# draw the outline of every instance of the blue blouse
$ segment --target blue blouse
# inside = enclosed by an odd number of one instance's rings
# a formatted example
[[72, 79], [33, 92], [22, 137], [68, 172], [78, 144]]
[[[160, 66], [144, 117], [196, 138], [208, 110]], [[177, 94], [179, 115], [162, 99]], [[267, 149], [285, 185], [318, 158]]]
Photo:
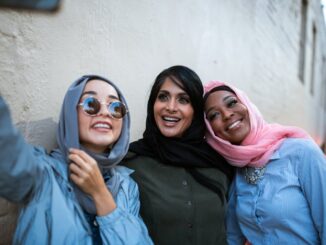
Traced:
[[227, 240], [230, 245], [237, 244], [244, 244], [245, 238], [253, 244], [326, 244], [326, 161], [325, 157], [321, 151], [311, 140], [303, 139], [286, 139], [281, 146], [272, 156], [266, 167], [263, 177], [255, 184], [250, 184], [245, 180], [244, 173], [244, 169], [238, 169], [233, 183], [232, 183], [226, 221], [227, 221]]
[[115, 198], [117, 208], [112, 212], [103, 216], [92, 216], [85, 214], [78, 202], [68, 177], [68, 165], [48, 155], [43, 148], [34, 147], [26, 143], [23, 138], [12, 125], [8, 109], [0, 95], [0, 196], [14, 202], [22, 203], [22, 207], [18, 221], [13, 244], [116, 244], [152, 244], [145, 226], [139, 215], [140, 208], [138, 187], [134, 181], [130, 178], [131, 170], [125, 167], [117, 167], [111, 170], [110, 175], [106, 178], [119, 178], [119, 190]]

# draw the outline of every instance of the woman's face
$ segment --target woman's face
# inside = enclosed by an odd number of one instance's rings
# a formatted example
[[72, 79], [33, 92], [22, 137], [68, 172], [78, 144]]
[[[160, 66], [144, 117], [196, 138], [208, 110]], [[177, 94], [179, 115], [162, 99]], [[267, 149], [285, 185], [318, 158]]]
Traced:
[[174, 83], [170, 78], [166, 78], [161, 87], [157, 95], [154, 105], [154, 115], [155, 121], [162, 135], [166, 137], [182, 137], [183, 133], [188, 129], [191, 124], [194, 115], [194, 111], [190, 101], [190, 98], [188, 94]]
[[[99, 153], [105, 152], [106, 149], [114, 144], [118, 139], [120, 135], [122, 128], [123, 119], [115, 119], [110, 116], [108, 112], [107, 106], [101, 103], [101, 108], [99, 112], [96, 116], [90, 116], [84, 112], [81, 106], [78, 106], [78, 118], [79, 132], [80, 144], [90, 150], [94, 152]], [[102, 103], [109, 103], [113, 101], [119, 101], [118, 95], [116, 91], [111, 85], [104, 81], [100, 80], [92, 80], [87, 83], [85, 87], [82, 95], [79, 102], [80, 104], [85, 98], [92, 97], [98, 99]]]
[[213, 130], [215, 135], [223, 139], [228, 141], [233, 144], [239, 145], [245, 138], [249, 134], [250, 130], [250, 123], [248, 111], [246, 106], [240, 102], [236, 95], [228, 91], [221, 90], [223, 91], [216, 91], [210, 94], [205, 103], [205, 111], [206, 117], [210, 124]]

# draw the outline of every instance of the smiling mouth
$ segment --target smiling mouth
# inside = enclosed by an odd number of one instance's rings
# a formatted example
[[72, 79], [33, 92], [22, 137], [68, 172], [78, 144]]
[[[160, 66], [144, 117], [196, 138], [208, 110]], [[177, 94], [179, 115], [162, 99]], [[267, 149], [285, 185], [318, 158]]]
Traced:
[[180, 121], [181, 119], [173, 117], [169, 117], [163, 116], [162, 119], [167, 122], [169, 122], [176, 123]]
[[236, 128], [242, 121], [243, 120], [238, 120], [234, 122], [227, 126], [226, 131], [228, 131]]
[[97, 123], [93, 125], [93, 128], [100, 129], [112, 129], [112, 126], [106, 123]]

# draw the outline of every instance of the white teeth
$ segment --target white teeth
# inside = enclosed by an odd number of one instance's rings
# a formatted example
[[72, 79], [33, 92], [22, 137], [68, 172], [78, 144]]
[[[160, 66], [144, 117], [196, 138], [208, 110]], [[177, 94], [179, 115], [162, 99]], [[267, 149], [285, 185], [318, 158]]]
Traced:
[[95, 123], [94, 128], [104, 128], [111, 129], [111, 126], [107, 124], [99, 123], [97, 124], [96, 125]]
[[176, 118], [168, 117], [163, 117], [163, 120], [173, 122], [177, 122], [181, 119]]
[[227, 129], [231, 129], [237, 126], [241, 121], [237, 121], [235, 122], [230, 125], [229, 125]]

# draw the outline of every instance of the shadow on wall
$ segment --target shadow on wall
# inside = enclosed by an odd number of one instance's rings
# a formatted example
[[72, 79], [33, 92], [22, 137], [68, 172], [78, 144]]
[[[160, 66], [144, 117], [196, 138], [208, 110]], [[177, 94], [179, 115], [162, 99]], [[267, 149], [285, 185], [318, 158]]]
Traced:
[[47, 149], [48, 152], [56, 147], [56, 137], [57, 123], [51, 118], [47, 118], [41, 120], [30, 122], [19, 122], [16, 126], [24, 136], [24, 137], [28, 143], [37, 146], [41, 146]]
[[[31, 144], [41, 146], [47, 149], [48, 152], [56, 147], [56, 136], [57, 123], [51, 118], [41, 120], [27, 123], [23, 122], [16, 124], [16, 126], [24, 136], [26, 140]], [[12, 244], [12, 238], [15, 230], [17, 218], [19, 210], [19, 205], [17, 205], [0, 198], [0, 245], [7, 245]]]

